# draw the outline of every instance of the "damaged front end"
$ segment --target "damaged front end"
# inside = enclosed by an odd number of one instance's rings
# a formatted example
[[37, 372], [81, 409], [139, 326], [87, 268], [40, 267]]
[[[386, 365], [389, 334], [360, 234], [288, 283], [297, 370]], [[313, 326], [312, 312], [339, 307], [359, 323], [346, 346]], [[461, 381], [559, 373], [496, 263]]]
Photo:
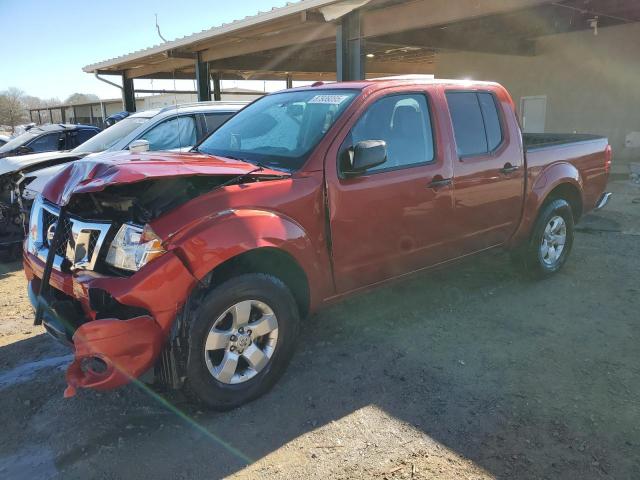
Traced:
[[[176, 318], [183, 308], [192, 290], [199, 282], [181, 259], [179, 253], [170, 249], [151, 227], [155, 219], [196, 197], [227, 184], [236, 177], [254, 181], [252, 166], [237, 167], [237, 172], [225, 165], [222, 174], [195, 175], [184, 168], [172, 175], [161, 175], [127, 176], [122, 173], [130, 166], [90, 164], [79, 161], [67, 168], [47, 186], [42, 196], [37, 197], [31, 209], [29, 227], [24, 246], [24, 266], [29, 285], [29, 297], [36, 311], [35, 324], [42, 324], [51, 335], [72, 346], [76, 355], [67, 372], [68, 387], [64, 396], [74, 395], [77, 388], [112, 389], [125, 384], [154, 368], [162, 373], [172, 369], [170, 356], [164, 355]], [[176, 375], [164, 375], [164, 381], [176, 385]], [[270, 172], [273, 179], [278, 172]]]
[[18, 174], [12, 174], [0, 175], [0, 252], [12, 255], [19, 250], [19, 247], [25, 235], [26, 223], [25, 213], [21, 196], [21, 191], [20, 186], [23, 179], [22, 175]]

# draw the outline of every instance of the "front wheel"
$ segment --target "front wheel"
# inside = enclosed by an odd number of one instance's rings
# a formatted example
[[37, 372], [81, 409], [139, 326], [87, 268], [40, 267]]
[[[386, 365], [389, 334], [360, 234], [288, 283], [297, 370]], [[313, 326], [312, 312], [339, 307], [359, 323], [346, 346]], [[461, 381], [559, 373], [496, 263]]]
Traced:
[[556, 199], [550, 201], [543, 206], [537, 219], [528, 242], [512, 254], [512, 258], [527, 272], [537, 277], [543, 277], [548, 276], [560, 270], [565, 263], [572, 248], [574, 236], [574, 221], [571, 207], [565, 199]]
[[208, 293], [194, 315], [189, 334], [189, 352], [186, 370], [185, 392], [196, 401], [216, 410], [227, 410], [241, 405], [267, 392], [283, 373], [293, 353], [299, 328], [299, 315], [296, 303], [289, 289], [277, 277], [261, 274], [245, 274], [228, 280]]

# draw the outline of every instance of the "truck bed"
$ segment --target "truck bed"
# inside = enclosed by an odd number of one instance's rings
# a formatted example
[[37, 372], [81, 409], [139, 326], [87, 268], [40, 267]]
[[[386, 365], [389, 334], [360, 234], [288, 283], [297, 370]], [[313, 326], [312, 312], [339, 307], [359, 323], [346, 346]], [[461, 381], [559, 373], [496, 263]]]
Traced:
[[567, 144], [571, 144], [606, 139], [606, 137], [589, 134], [581, 134], [571, 133], [567, 134], [563, 133], [523, 133], [523, 141], [525, 150], [530, 151], [550, 147], [555, 147]]

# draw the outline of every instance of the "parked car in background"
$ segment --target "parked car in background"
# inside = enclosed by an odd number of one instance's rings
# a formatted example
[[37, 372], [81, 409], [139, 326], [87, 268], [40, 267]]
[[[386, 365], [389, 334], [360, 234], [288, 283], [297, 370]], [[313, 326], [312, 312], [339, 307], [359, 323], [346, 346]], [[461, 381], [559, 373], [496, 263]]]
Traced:
[[387, 79], [311, 86], [272, 94], [258, 100], [235, 116], [189, 153], [142, 153], [85, 159], [68, 166], [50, 181], [33, 205], [24, 254], [24, 267], [37, 320], [54, 336], [73, 345], [75, 358], [67, 371], [67, 397], [80, 388], [111, 389], [151, 371], [159, 382], [181, 389], [198, 401], [216, 409], [229, 409], [256, 398], [274, 385], [291, 358], [299, 333], [308, 329], [299, 319], [343, 297], [420, 270], [440, 266], [496, 247], [506, 248], [524, 271], [544, 277], [559, 271], [568, 259], [574, 238], [574, 225], [585, 212], [605, 206], [611, 194], [605, 192], [612, 158], [607, 137], [576, 134], [522, 135], [511, 96], [502, 86], [489, 82]]
[[109, 116], [104, 120], [105, 128], [107, 128], [122, 120], [130, 115], [130, 113], [126, 111], [122, 111], [116, 113]]
[[2, 146], [6, 144], [11, 138], [8, 136], [4, 135], [0, 135], [0, 146]]
[[101, 152], [114, 152], [127, 149], [138, 152], [149, 150], [188, 150], [245, 106], [248, 102], [203, 102], [194, 104], [172, 106], [135, 113], [121, 120], [71, 151], [61, 152], [53, 152], [0, 159], [0, 250], [18, 246], [24, 235], [23, 213], [27, 212], [33, 199], [51, 177], [63, 168], [65, 164]]
[[57, 124], [51, 124], [38, 127], [34, 127], [19, 135], [11, 139], [0, 148], [0, 158], [46, 152], [50, 152], [68, 150], [75, 148], [100, 132], [98, 127], [87, 125]]

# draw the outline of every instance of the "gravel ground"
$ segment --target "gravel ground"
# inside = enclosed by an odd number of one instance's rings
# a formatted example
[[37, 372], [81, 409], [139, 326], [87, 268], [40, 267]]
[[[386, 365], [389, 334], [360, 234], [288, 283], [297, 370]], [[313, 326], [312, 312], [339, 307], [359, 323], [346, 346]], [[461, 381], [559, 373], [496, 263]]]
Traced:
[[493, 253], [445, 270], [420, 275], [388, 287], [350, 299], [307, 320], [301, 342], [289, 370], [270, 394], [244, 407], [224, 414], [199, 411], [175, 393], [163, 398], [139, 384], [108, 393], [82, 392], [70, 400], [62, 399], [64, 369], [70, 353], [31, 325], [32, 314], [26, 298], [24, 276], [18, 264], [0, 264], [0, 425], [0, 478], [118, 479], [123, 478], [189, 479], [229, 477], [240, 478], [487, 479], [491, 478], [542, 479], [640, 478], [640, 350], [638, 346], [640, 299], [640, 189], [618, 180], [610, 185], [616, 194], [609, 208], [583, 219], [570, 261], [559, 275], [540, 283], [527, 280], [515, 271], [504, 254]]

